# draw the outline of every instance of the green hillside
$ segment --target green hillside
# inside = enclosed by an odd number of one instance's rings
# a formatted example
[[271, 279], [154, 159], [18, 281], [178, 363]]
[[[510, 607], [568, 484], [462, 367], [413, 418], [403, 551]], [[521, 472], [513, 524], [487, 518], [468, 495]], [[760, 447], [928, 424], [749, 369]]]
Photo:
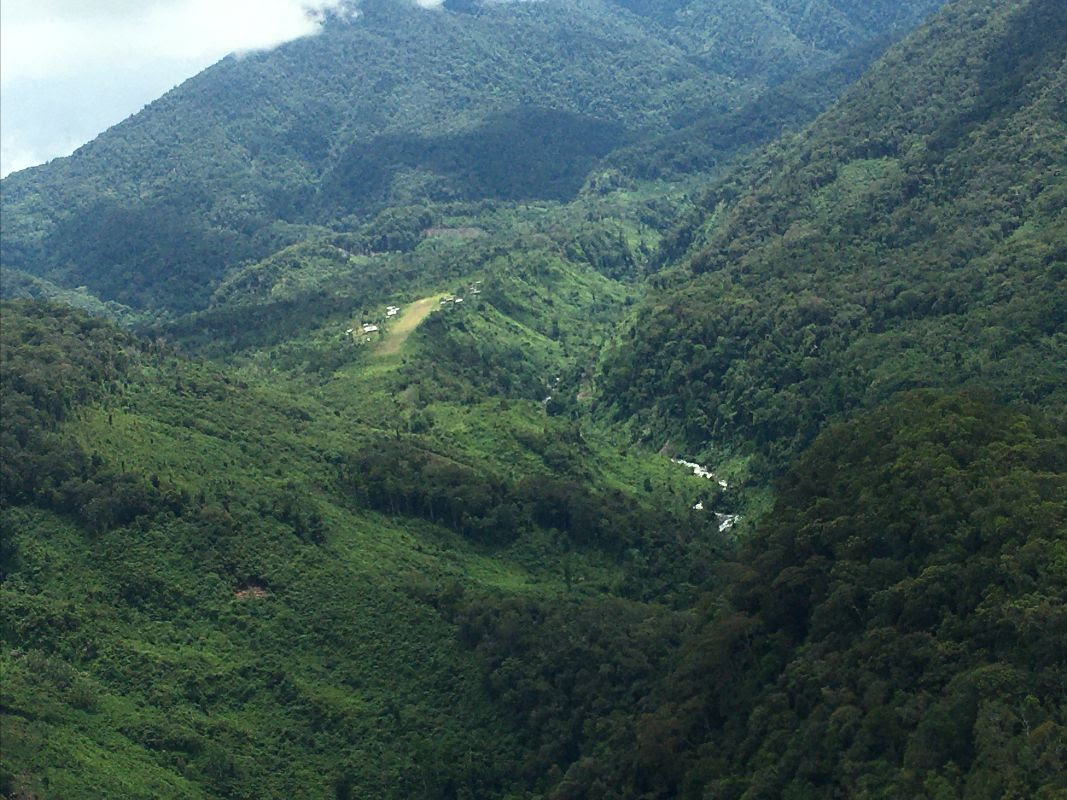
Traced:
[[[775, 508], [745, 542], [736, 563], [723, 568], [727, 582], [697, 605], [698, 622], [686, 631], [669, 678], [637, 687], [626, 725], [604, 723], [605, 735], [590, 743], [588, 757], [571, 768], [552, 797], [729, 798], [1060, 798], [1067, 789], [1063, 746], [1067, 741], [1065, 637], [1067, 582], [1067, 427], [1038, 416], [1005, 409], [980, 396], [915, 393], [825, 432], [786, 474]], [[479, 646], [501, 649], [497, 640]]]
[[[742, 511], [747, 498], [727, 496], [660, 455], [631, 451], [612, 431], [576, 418], [577, 394], [633, 287], [604, 273], [630, 278], [641, 233], [625, 216], [563, 228], [553, 214], [474, 234], [449, 217], [405, 251], [376, 252], [385, 230], [405, 249], [403, 220], [429, 224], [419, 213], [397, 213], [348, 238], [299, 244], [234, 274], [204, 312], [144, 328], [141, 339], [61, 306], [15, 304], [2, 307], [3, 442], [4, 744], [0, 790], [7, 797], [242, 797], [250, 787], [267, 797], [523, 797], [527, 731], [506, 713], [486, 685], [484, 663], [466, 646], [457, 604], [475, 603], [488, 612], [516, 601], [559, 614], [578, 607], [592, 619], [663, 620], [651, 640], [668, 642], [729, 537], [719, 535], [717, 518], [690, 510], [701, 498], [723, 513]], [[400, 331], [411, 308], [429, 308], [416, 327]], [[391, 302], [402, 308], [395, 322], [383, 314]], [[367, 320], [382, 330], [360, 336]], [[174, 346], [214, 360], [189, 359]]]
[[[595, 430], [582, 437], [572, 420], [551, 416], [536, 402], [498, 398], [449, 366], [446, 352], [431, 352], [429, 363], [374, 352], [314, 391], [287, 378], [187, 361], [92, 319], [54, 306], [3, 307], [3, 476], [4, 796], [243, 797], [251, 786], [262, 796], [348, 796], [407, 797], [498, 796], [513, 788], [523, 735], [488, 695], [479, 665], [440, 610], [457, 590], [495, 602], [508, 596], [546, 603], [602, 603], [617, 595], [685, 598], [694, 553], [710, 545], [705, 520], [687, 513], [689, 499], [666, 494], [665, 485], [697, 495], [701, 482], [661, 458], [626, 456]], [[646, 579], [647, 563], [626, 555], [635, 545], [662, 553], [663, 589]], [[452, 348], [462, 321], [438, 324], [439, 347]]]
[[339, 13], [319, 36], [216, 65], [69, 157], [3, 180], [3, 292], [0, 327], [0, 799], [205, 798], [499, 800], [998, 800], [1067, 797], [1067, 210], [1067, 10], [1055, 0], [957, 0], [908, 33], [937, 3], [836, 0], [547, 0], [533, 4], [449, 0], [435, 11], [392, 0], [366, 0], [358, 17]]
[[[678, 6], [678, 18], [654, 23], [614, 3], [584, 0], [474, 5], [474, 13], [426, 12], [402, 0], [361, 2], [359, 16], [336, 16], [321, 34], [266, 52], [224, 59], [65, 159], [11, 176], [3, 182], [2, 264], [71, 288], [86, 284], [98, 297], [138, 308], [190, 310], [201, 307], [227, 270], [314, 234], [319, 226], [348, 231], [385, 206], [463, 200], [563, 200], [573, 198], [598, 160], [625, 145], [661, 135], [694, 119], [731, 112], [756, 98], [777, 78], [766, 70], [739, 67], [737, 44], [759, 40], [759, 59], [787, 73], [828, 67], [836, 57], [897, 25], [914, 21], [938, 3], [878, 3], [885, 15], [781, 14], [754, 0]], [[746, 143], [743, 131], [717, 148], [724, 158]], [[719, 33], [707, 39], [687, 21], [694, 17]], [[802, 21], [824, 17], [829, 28], [806, 29]]]
[[885, 401], [902, 389], [981, 385], [1005, 401], [1063, 405], [1067, 383], [1067, 270], [1065, 198], [1067, 68], [1063, 40], [1067, 9], [1055, 2], [1008, 4], [971, 2], [956, 4], [876, 64], [838, 104], [802, 134], [774, 145], [708, 193], [702, 210], [666, 240], [666, 258], [681, 257], [681, 266], [666, 269], [652, 281], [658, 288], [604, 361], [599, 405], [649, 441], [683, 440], [694, 453], [706, 448], [758, 453], [770, 469], [779, 469], [829, 421]]

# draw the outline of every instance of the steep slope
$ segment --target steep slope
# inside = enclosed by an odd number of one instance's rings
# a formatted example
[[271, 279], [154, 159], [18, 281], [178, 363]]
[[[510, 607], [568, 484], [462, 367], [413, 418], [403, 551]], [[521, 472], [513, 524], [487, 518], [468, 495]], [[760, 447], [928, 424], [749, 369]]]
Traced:
[[[984, 397], [921, 392], [828, 430], [790, 469], [775, 508], [746, 542], [725, 589], [709, 595], [698, 609], [699, 622], [686, 632], [673, 672], [662, 684], [638, 686], [629, 725], [600, 717], [597, 739], [548, 795], [554, 798], [828, 798], [1038, 798], [1052, 800], [1066, 792], [1067, 703], [1062, 689], [1067, 681], [1067, 542], [1067, 430], [1044, 419], [996, 406]], [[481, 644], [504, 672], [507, 632], [486, 625]], [[525, 710], [521, 694], [504, 692], [520, 714]], [[595, 708], [595, 699], [576, 696]]]
[[[471, 13], [425, 12], [401, 0], [377, 0], [361, 3], [359, 16], [333, 19], [321, 35], [263, 53], [225, 59], [66, 159], [12, 176], [3, 183], [3, 264], [70, 287], [87, 285], [102, 298], [137, 307], [193, 308], [202, 305], [227, 268], [313, 234], [317, 225], [346, 226], [385, 205], [459, 199], [559, 199], [573, 196], [596, 161], [622, 145], [682, 125], [694, 115], [728, 111], [755, 97], [775, 77], [751, 68], [738, 70], [729, 43], [768, 38], [760, 52], [786, 72], [824, 65], [851, 46], [936, 5], [929, 1], [852, 26], [848, 36], [799, 33], [797, 14], [783, 16], [754, 0], [739, 0], [727, 6], [695, 2], [675, 21], [662, 25], [611, 3], [589, 0], [475, 5]], [[731, 36], [698, 42], [679, 35], [698, 19], [710, 30], [729, 25]]]
[[785, 133], [801, 128], [831, 106], [838, 96], [864, 73], [901, 32], [894, 31], [854, 48], [825, 68], [810, 68], [768, 87], [753, 99], [735, 109], [688, 112], [685, 116], [686, 123], [677, 128], [621, 148], [605, 157], [604, 163], [632, 177], [643, 180], [678, 180], [690, 175], [705, 175], [705, 181], [730, 166], [736, 159], [770, 143]]
[[901, 389], [930, 386], [984, 385], [1006, 400], [1061, 404], [1067, 399], [1067, 286], [1067, 209], [1066, 7], [1047, 0], [1010, 4], [963, 0], [885, 56], [838, 104], [801, 135], [772, 147], [707, 196], [704, 211], [676, 234], [664, 248], [669, 257], [691, 251], [682, 268], [668, 270], [655, 279], [660, 287], [604, 364], [600, 407], [632, 422], [635, 434], [656, 442], [672, 435], [696, 451], [707, 446], [759, 452], [776, 470], [811, 439], [828, 420], [885, 400]]
[[645, 0], [611, 0], [619, 5], [662, 26], [696, 58], [735, 78], [759, 77], [773, 86], [805, 67], [823, 66], [835, 56], [862, 44], [878, 34], [909, 27], [941, 5], [929, 0], [907, 0], [893, 4], [860, 0], [768, 0], [754, 3], [743, 0], [672, 0], [661, 2]]

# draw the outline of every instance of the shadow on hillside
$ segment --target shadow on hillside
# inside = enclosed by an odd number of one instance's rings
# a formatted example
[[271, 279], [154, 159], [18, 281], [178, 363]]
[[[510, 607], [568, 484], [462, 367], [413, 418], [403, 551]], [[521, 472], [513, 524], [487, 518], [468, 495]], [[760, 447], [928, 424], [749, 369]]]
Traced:
[[804, 71], [789, 80], [770, 86], [749, 102], [730, 112], [695, 105], [680, 110], [673, 120], [677, 128], [659, 137], [640, 142], [611, 154], [609, 163], [637, 177], [651, 180], [708, 172], [729, 163], [737, 156], [766, 145], [788, 131], [800, 128], [824, 111], [880, 57], [900, 37], [886, 34], [852, 49], [828, 67]]
[[627, 142], [627, 134], [622, 125], [551, 109], [521, 108], [489, 117], [471, 131], [437, 137], [385, 136], [351, 146], [322, 180], [319, 201], [321, 207], [351, 210], [396, 203], [451, 200], [493, 199], [514, 201], [542, 199], [566, 200], [576, 196], [595, 161]]
[[258, 255], [249, 237], [237, 231], [210, 224], [202, 210], [211, 202], [199, 187], [187, 184], [172, 191], [167, 197], [146, 200], [135, 207], [112, 198], [99, 198], [58, 223], [49, 234], [41, 250], [53, 267], [45, 276], [65, 287], [87, 285], [101, 300], [114, 300], [138, 309], [162, 306], [186, 312], [207, 302], [215, 281], [229, 263]]
[[1035, 0], [1016, 11], [1009, 19], [1006, 28], [990, 46], [988, 57], [977, 84], [981, 89], [971, 104], [934, 134], [928, 146], [933, 153], [952, 151], [968, 136], [995, 116], [1013, 114], [1033, 100], [1027, 86], [1044, 70], [1056, 70], [1063, 58], [1062, 32], [1067, 29], [1067, 5], [1061, 0]]
[[270, 239], [267, 229], [271, 218], [325, 222], [351, 214], [367, 214], [391, 205], [448, 200], [569, 200], [578, 193], [590, 169], [605, 155], [628, 141], [621, 125], [569, 113], [543, 109], [518, 109], [488, 118], [471, 131], [439, 137], [383, 136], [351, 146], [324, 176], [315, 197], [302, 187], [262, 198], [269, 212], [245, 221], [241, 227], [211, 220], [207, 212], [215, 201], [204, 186], [189, 181], [173, 187], [165, 197], [146, 200], [132, 207], [115, 198], [103, 198], [54, 226], [41, 249], [52, 266], [45, 276], [67, 287], [86, 285], [103, 300], [115, 300], [135, 308], [164, 307], [184, 313], [205, 306], [215, 283], [229, 267], [244, 260], [262, 258], [290, 242]]

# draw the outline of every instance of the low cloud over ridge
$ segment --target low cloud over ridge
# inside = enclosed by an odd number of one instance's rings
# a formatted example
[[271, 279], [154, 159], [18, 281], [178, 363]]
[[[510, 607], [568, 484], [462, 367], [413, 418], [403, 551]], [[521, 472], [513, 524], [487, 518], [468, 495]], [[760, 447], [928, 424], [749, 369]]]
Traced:
[[342, 0], [104, 0], [87, 4], [84, 0], [4, 0], [0, 5], [0, 81], [3, 87], [0, 127], [0, 176], [66, 154], [180, 82], [229, 53], [263, 49], [318, 32], [324, 15], [348, 5]]
[[150, 0], [141, 3], [122, 0], [88, 4], [74, 0], [6, 0], [0, 7], [0, 75], [5, 84], [24, 79], [41, 79], [71, 75], [103, 65], [119, 68], [147, 61], [201, 59], [215, 60], [231, 52], [269, 47], [317, 32], [323, 14], [340, 6], [342, 0]]

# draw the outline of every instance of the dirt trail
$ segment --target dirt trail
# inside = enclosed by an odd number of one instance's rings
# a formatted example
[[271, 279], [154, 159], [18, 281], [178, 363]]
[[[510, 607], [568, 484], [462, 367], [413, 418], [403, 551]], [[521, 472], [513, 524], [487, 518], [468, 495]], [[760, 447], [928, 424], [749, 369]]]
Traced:
[[428, 315], [438, 306], [443, 295], [436, 295], [419, 300], [405, 307], [396, 321], [390, 324], [386, 336], [379, 349], [379, 354], [385, 356], [397, 355], [409, 336]]

